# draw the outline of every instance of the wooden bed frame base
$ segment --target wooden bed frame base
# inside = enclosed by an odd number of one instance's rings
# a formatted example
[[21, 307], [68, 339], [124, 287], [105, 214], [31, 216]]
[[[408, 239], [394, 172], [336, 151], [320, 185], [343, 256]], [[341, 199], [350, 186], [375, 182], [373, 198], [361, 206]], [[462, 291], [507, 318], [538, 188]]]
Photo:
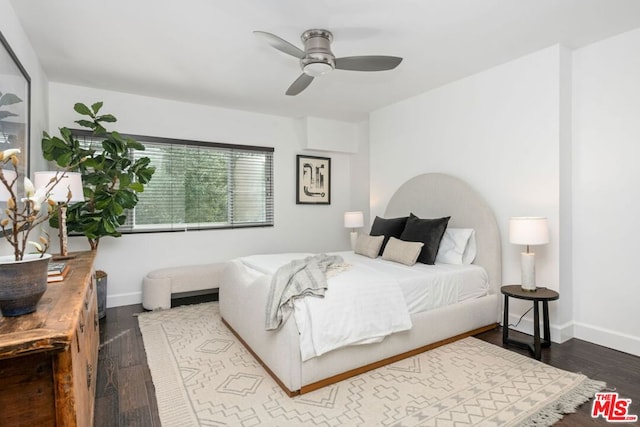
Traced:
[[253, 350], [227, 322], [223, 317], [223, 322], [236, 337], [260, 364], [276, 382], [289, 397], [292, 397], [310, 392], [366, 372], [427, 351], [453, 342], [474, 335], [497, 328], [500, 323], [494, 323], [466, 332], [396, 355], [333, 376], [302, 387], [301, 389], [292, 391], [288, 389], [260, 358]]

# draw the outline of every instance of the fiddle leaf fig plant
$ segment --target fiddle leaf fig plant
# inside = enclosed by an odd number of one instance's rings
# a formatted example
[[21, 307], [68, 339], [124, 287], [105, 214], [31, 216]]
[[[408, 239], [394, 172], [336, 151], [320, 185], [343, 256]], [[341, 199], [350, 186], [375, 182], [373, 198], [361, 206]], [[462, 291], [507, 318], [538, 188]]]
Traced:
[[[151, 179], [155, 171], [148, 157], [141, 157], [135, 160], [131, 154], [136, 150], [145, 150], [144, 145], [115, 131], [108, 131], [104, 124], [118, 121], [112, 114], [100, 114], [103, 102], [96, 102], [89, 107], [81, 103], [76, 103], [74, 109], [79, 115], [87, 117], [74, 122], [91, 131], [91, 139], [99, 139], [99, 147], [83, 145], [73, 134], [71, 130], [65, 127], [59, 129], [60, 137], [51, 136], [44, 131], [42, 141], [42, 151], [45, 159], [56, 162], [59, 167], [78, 164], [74, 170], [80, 172], [82, 176], [85, 201], [71, 204], [67, 212], [67, 225], [69, 232], [79, 232], [86, 236], [92, 250], [97, 250], [101, 238], [107, 236], [118, 237], [122, 235], [118, 229], [126, 222], [126, 211], [135, 207], [138, 202], [137, 193], [144, 191], [144, 187]], [[58, 216], [53, 216], [50, 220], [50, 226], [58, 228]]]

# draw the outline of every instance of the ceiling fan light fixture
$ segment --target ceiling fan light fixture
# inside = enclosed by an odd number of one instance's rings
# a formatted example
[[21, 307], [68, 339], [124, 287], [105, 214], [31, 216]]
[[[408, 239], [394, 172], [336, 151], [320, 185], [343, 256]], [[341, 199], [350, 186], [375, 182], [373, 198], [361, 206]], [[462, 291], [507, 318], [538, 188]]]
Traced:
[[313, 77], [317, 77], [322, 75], [332, 70], [334, 68], [330, 64], [323, 62], [312, 62], [304, 65], [303, 69], [304, 73], [308, 75]]
[[335, 69], [353, 71], [383, 71], [395, 69], [402, 61], [401, 57], [377, 55], [351, 56], [336, 58], [331, 49], [331, 43], [334, 37], [330, 31], [322, 29], [309, 29], [302, 34], [301, 39], [304, 45], [304, 50], [271, 33], [260, 31], [254, 31], [254, 34], [263, 38], [274, 48], [284, 53], [299, 59], [300, 66], [303, 72], [288, 88], [285, 94], [291, 96], [296, 95], [307, 88], [314, 79]]

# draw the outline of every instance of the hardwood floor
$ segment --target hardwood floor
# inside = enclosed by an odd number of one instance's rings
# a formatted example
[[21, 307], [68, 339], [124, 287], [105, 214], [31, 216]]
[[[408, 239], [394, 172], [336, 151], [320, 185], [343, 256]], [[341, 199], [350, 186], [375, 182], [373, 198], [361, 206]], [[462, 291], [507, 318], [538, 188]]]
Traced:
[[[95, 417], [95, 427], [110, 426], [135, 427], [160, 426], [154, 389], [147, 363], [142, 338], [135, 315], [143, 311], [141, 304], [107, 309], [107, 316], [100, 321], [100, 338], [101, 346], [99, 354]], [[542, 350], [542, 361], [553, 366], [570, 371], [580, 372], [593, 379], [605, 381], [610, 389], [617, 391], [621, 398], [632, 399], [629, 413], [640, 416], [640, 358], [576, 339], [561, 344], [553, 344], [550, 348]], [[591, 419], [591, 400], [580, 407], [575, 414], [566, 415], [556, 426], [610, 425], [604, 419]], [[477, 338], [502, 346], [501, 328], [477, 335]], [[217, 294], [174, 300], [174, 305], [178, 305], [216, 300]], [[515, 347], [508, 348], [521, 354], [529, 354], [528, 350]], [[640, 425], [640, 423], [624, 423], [623, 425]]]

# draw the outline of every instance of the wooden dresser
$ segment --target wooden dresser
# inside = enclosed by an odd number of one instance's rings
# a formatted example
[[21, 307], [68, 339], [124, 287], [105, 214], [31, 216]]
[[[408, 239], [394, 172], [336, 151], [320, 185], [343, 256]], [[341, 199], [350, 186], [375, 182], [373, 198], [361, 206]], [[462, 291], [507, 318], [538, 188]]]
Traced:
[[0, 317], [0, 426], [92, 426], [93, 422], [99, 339], [96, 289], [93, 265], [96, 252], [82, 252], [73, 254], [75, 258], [68, 260], [71, 269], [63, 282], [50, 283], [39, 304], [36, 312], [14, 318]]

